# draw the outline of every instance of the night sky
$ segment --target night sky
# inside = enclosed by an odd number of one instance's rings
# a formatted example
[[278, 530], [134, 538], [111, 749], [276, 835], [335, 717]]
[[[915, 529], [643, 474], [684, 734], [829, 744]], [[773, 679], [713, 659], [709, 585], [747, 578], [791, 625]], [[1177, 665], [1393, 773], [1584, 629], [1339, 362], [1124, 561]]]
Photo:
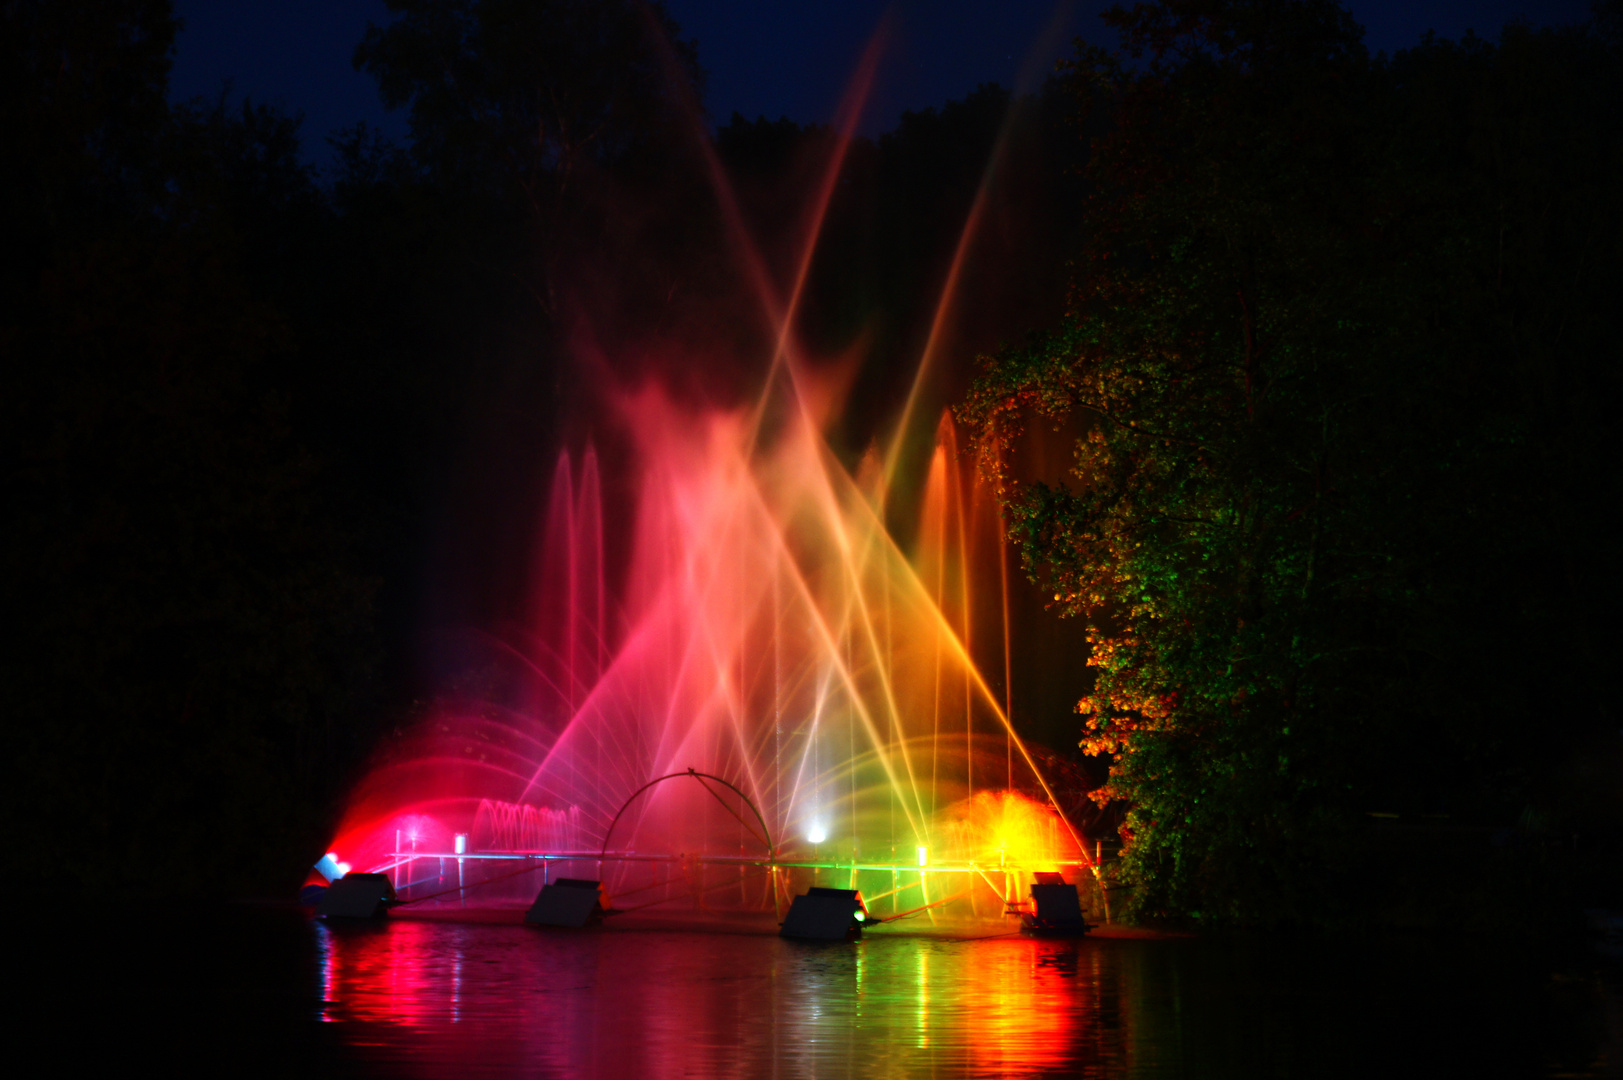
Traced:
[[[829, 120], [860, 52], [888, 11], [891, 30], [864, 128], [871, 135], [890, 129], [900, 114], [961, 97], [984, 81], [1016, 86], [1023, 71], [1045, 74], [1077, 35], [1105, 42], [1097, 13], [1110, 5], [1102, 0], [1085, 0], [1057, 7], [1047, 0], [902, 0], [889, 6], [869, 0], [823, 0], [817, 3], [788, 3], [781, 0], [669, 0], [667, 7], [687, 35], [698, 42], [701, 63], [709, 74], [707, 106], [713, 121], [724, 122], [735, 112], [807, 122]], [[305, 114], [305, 154], [314, 162], [326, 160], [325, 133], [364, 120], [398, 136], [405, 132], [404, 116], [382, 110], [371, 78], [352, 69], [351, 57], [369, 22], [387, 21], [383, 0], [177, 0], [174, 9], [185, 25], [178, 42], [170, 92], [176, 100], [218, 95], [228, 79], [235, 98], [244, 94]], [[1453, 39], [1471, 30], [1492, 38], [1506, 22], [1522, 16], [1538, 26], [1576, 22], [1588, 15], [1588, 0], [1354, 0], [1348, 6], [1365, 28], [1371, 49], [1391, 51], [1413, 45], [1427, 29]]]

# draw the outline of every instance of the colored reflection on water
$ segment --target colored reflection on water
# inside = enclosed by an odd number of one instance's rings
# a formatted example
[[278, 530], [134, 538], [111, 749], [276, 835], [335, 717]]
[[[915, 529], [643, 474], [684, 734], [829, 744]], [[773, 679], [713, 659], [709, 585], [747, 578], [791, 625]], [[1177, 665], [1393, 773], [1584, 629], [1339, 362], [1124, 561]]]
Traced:
[[1324, 955], [1238, 943], [1126, 940], [1032, 940], [1013, 935], [964, 939], [873, 933], [857, 945], [806, 945], [764, 935], [640, 931], [552, 932], [521, 926], [398, 920], [371, 926], [312, 925], [322, 1001], [315, 1014], [336, 1035], [355, 1069], [379, 1075], [432, 1076], [506, 1075], [665, 1077], [1073, 1076], [1100, 1077], [1435, 1075], [1548, 1075], [1547, 1049], [1540, 1045], [1537, 996], [1490, 952], [1430, 956], [1410, 943]]
[[51, 1075], [484, 1077], [1001, 1077], [1193, 1078], [1606, 1077], [1623, 1061], [1623, 975], [1586, 952], [1505, 937], [1377, 934], [1241, 935], [1169, 940], [897, 936], [904, 924], [872, 930], [861, 943], [809, 946], [761, 934], [672, 932], [612, 924], [582, 933], [502, 923], [393, 917], [375, 924], [327, 925], [293, 909], [231, 906], [191, 913], [135, 906], [14, 923], [25, 950], [16, 966], [26, 1003], [16, 1016], [16, 1061], [49, 1061]]
[[1131, 1027], [1099, 1013], [1101, 999], [1118, 1001], [1123, 970], [1108, 950], [1086, 942], [1034, 941], [1014, 936], [969, 940], [872, 936], [855, 946], [795, 944], [773, 936], [658, 932], [551, 933], [527, 927], [398, 920], [375, 926], [312, 926], [320, 959], [321, 1020], [350, 1026], [360, 1059], [419, 1075], [521, 1068], [579, 1075], [699, 1075], [723, 1077], [930, 1074], [1008, 1077], [1087, 1066], [1096, 1075], [1121, 1075]]

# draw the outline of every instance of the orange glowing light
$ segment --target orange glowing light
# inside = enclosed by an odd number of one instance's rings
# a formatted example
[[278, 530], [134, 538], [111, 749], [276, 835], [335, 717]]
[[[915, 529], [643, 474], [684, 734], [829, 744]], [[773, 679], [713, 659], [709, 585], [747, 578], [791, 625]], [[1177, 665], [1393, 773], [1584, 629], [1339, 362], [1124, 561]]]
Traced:
[[1055, 871], [1063, 864], [1082, 861], [1082, 857], [1063, 822], [1052, 808], [1016, 792], [1004, 790], [985, 790], [955, 804], [946, 812], [949, 857], [988, 867], [1016, 867], [1024, 871]]
[[[355, 789], [333, 842], [356, 866], [391, 873], [413, 903], [451, 895], [456, 903], [535, 891], [532, 873], [573, 872], [600, 878], [617, 894], [664, 889], [681, 902], [673, 860], [742, 857], [731, 805], [703, 787], [670, 788], [641, 798], [604, 863], [608, 831], [651, 778], [692, 769], [727, 777], [763, 821], [774, 822], [771, 857], [815, 875], [839, 864], [846, 879], [887, 874], [890, 897], [910, 882], [924, 901], [980, 912], [974, 890], [996, 890], [1001, 918], [1023, 872], [1091, 861], [1010, 719], [1011, 638], [1007, 557], [995, 493], [964, 459], [950, 415], [941, 414], [927, 477], [901, 459], [938, 358], [957, 345], [953, 320], [976, 235], [992, 210], [993, 155], [957, 246], [890, 449], [873, 451], [854, 470], [829, 438], [864, 352], [837, 358], [815, 355], [799, 337], [797, 313], [877, 63], [882, 31], [866, 53], [835, 126], [839, 133], [798, 226], [798, 250], [779, 281], [748, 226], [713, 147], [705, 147], [746, 295], [772, 332], [754, 402], [702, 402], [653, 380], [600, 386], [601, 405], [627, 438], [609, 479], [593, 448], [558, 454], [528, 576], [512, 585], [525, 597], [514, 625], [446, 637], [451, 652], [495, 692], [457, 689], [390, 745]], [[585, 365], [606, 373], [616, 365], [586, 320], [573, 344]], [[650, 344], [653, 369], [687, 370], [687, 346]], [[733, 903], [771, 905], [789, 879], [774, 877], [763, 893], [740, 884]], [[507, 869], [500, 859], [544, 856], [562, 863]], [[1047, 798], [984, 790], [989, 783]], [[1002, 665], [1001, 684], [981, 667]], [[917, 531], [903, 519], [917, 506]]]

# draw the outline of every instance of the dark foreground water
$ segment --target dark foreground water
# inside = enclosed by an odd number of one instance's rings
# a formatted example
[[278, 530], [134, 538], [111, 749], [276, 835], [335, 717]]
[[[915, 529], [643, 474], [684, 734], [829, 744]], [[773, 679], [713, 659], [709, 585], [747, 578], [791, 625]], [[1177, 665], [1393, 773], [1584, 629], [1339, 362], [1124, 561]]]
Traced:
[[392, 919], [377, 925], [326, 925], [293, 911], [238, 909], [195, 916], [106, 912], [68, 925], [36, 919], [18, 930], [50, 958], [29, 968], [35, 1010], [22, 1010], [18, 1034], [44, 1047], [55, 1074], [161, 1072], [171, 1075], [661, 1077], [1183, 1077], [1616, 1076], [1623, 1011], [1607, 971], [1579, 960], [1491, 941], [1414, 937], [1029, 940], [1021, 937], [905, 936], [882, 930], [856, 945], [805, 945], [771, 936], [615, 928], [572, 933], [501, 924]]

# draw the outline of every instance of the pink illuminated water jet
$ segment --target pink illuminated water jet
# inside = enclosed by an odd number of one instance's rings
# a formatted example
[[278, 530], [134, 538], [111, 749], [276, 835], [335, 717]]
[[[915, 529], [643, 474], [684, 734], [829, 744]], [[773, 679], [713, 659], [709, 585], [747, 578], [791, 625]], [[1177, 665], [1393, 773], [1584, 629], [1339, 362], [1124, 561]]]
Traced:
[[[976, 603], [972, 543], [995, 548], [995, 520], [975, 478], [965, 473], [945, 419], [927, 477], [916, 549], [906, 553], [883, 526], [873, 491], [839, 465], [808, 411], [785, 409], [771, 441], [757, 439], [742, 412], [684, 410], [652, 388], [619, 402], [637, 445], [637, 502], [625, 586], [614, 620], [607, 615], [599, 483], [592, 454], [558, 461], [537, 570], [533, 638], [510, 653], [525, 659], [519, 705], [474, 700], [441, 708], [397, 761], [381, 765], [362, 786], [338, 844], [356, 864], [388, 864], [408, 888], [433, 867], [396, 855], [403, 817], [412, 814], [418, 852], [449, 851], [443, 836], [468, 833], [478, 854], [543, 853], [593, 864], [610, 821], [626, 809], [601, 872], [611, 896], [651, 893], [686, 903], [699, 858], [721, 892], [708, 905], [771, 906], [798, 876], [865, 881], [876, 895], [911, 886], [922, 904], [971, 882], [946, 882], [944, 875], [976, 865], [975, 887], [996, 892], [1019, 883], [980, 878], [1086, 862], [1077, 839], [1049, 806], [1004, 789], [1041, 793], [992, 689], [974, 665], [968, 641]], [[758, 837], [740, 803], [701, 784], [668, 783], [626, 803], [652, 778], [691, 769], [731, 779], [763, 817], [770, 836]], [[1026, 824], [1016, 829], [971, 821], [1013, 815]], [[477, 877], [509, 869], [481, 865]]]
[[[600, 877], [616, 907], [774, 908], [805, 883], [859, 887], [890, 911], [921, 908], [937, 915], [1001, 914], [1036, 871], [1092, 866], [1086, 848], [1008, 721], [1008, 584], [995, 501], [964, 462], [950, 418], [942, 416], [926, 473], [910, 480], [897, 465], [902, 435], [848, 470], [826, 439], [842, 393], [833, 368], [805, 356], [793, 328], [811, 257], [875, 58], [870, 50], [846, 107], [841, 137], [817, 191], [794, 280], [776, 288], [735, 212], [728, 214], [759, 306], [776, 330], [757, 393], [746, 407], [684, 403], [654, 380], [608, 392], [610, 423], [631, 445], [615, 506], [605, 506], [601, 462], [591, 447], [557, 457], [528, 582], [525, 625], [481, 641], [490, 676], [484, 686], [447, 696], [377, 764], [355, 792], [333, 847], [355, 866], [388, 870], [404, 897], [486, 903], [527, 898], [551, 875]], [[942, 347], [941, 333], [985, 194], [981, 193], [959, 242], [922, 361]], [[918, 520], [893, 533], [895, 505], [919, 505]], [[999, 694], [976, 663], [1001, 663]], [[903, 428], [918, 402], [917, 383], [901, 412]], [[904, 501], [892, 498], [904, 482], [923, 486]]]

